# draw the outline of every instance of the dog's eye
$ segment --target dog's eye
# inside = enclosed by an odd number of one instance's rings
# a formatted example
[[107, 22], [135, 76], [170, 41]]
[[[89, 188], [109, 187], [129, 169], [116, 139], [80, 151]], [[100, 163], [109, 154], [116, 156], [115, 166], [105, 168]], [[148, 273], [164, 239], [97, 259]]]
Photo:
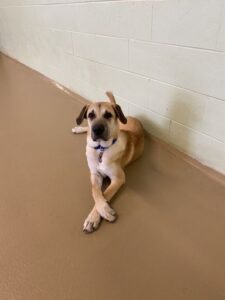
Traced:
[[111, 113], [106, 111], [103, 116], [104, 116], [105, 119], [109, 119], [113, 116], [112, 115]]
[[88, 116], [89, 119], [93, 120], [96, 116], [94, 112], [95, 111], [93, 111], [89, 113]]

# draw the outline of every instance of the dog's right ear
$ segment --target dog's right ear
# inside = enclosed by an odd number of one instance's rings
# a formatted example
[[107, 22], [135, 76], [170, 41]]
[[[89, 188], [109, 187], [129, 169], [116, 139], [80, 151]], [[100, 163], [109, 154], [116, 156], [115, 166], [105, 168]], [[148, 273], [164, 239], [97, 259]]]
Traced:
[[78, 126], [79, 125], [83, 122], [84, 117], [85, 118], [87, 118], [87, 115], [88, 105], [85, 105], [82, 109], [79, 115], [76, 120]]
[[116, 105], [116, 101], [114, 96], [112, 92], [111, 91], [107, 91], [106, 94], [107, 95], [109, 99], [112, 104]]
[[119, 119], [121, 123], [126, 124], [127, 122], [127, 118], [125, 117], [121, 108], [118, 104], [117, 104], [113, 106], [114, 112], [115, 110], [116, 117], [118, 117], [118, 119]]

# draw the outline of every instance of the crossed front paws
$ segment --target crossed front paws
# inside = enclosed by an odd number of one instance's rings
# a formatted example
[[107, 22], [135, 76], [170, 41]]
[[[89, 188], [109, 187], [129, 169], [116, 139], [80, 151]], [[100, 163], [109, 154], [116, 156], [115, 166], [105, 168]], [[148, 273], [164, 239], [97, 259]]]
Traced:
[[93, 232], [95, 230], [99, 227], [101, 221], [101, 217], [110, 222], [114, 222], [116, 219], [116, 214], [115, 210], [111, 208], [107, 202], [100, 202], [102, 203], [98, 203], [92, 210], [86, 219], [83, 226], [83, 231], [89, 233]]
[[96, 208], [100, 215], [105, 219], [110, 222], [114, 222], [116, 218], [116, 214], [115, 210], [111, 208], [107, 202], [101, 202], [97, 204], [96, 203]]

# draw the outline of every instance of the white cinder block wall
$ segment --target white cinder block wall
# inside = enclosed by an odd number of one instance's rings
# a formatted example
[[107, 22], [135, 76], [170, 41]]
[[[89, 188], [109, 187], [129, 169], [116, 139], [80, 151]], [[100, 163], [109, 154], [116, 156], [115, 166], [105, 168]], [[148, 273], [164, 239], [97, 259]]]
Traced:
[[221, 172], [225, 173], [225, 0], [126, 1], [37, 0], [0, 0], [0, 47], [1, 51], [86, 97], [92, 100], [105, 99], [104, 92], [111, 89], [127, 113], [141, 118], [147, 130], [197, 159]]

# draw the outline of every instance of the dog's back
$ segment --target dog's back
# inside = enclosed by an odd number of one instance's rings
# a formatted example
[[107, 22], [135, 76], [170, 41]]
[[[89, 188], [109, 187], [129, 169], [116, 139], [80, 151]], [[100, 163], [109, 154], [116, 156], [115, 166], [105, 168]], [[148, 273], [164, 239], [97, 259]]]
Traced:
[[125, 124], [120, 123], [120, 130], [125, 133], [127, 137], [127, 141], [126, 150], [122, 160], [124, 166], [130, 163], [140, 157], [143, 152], [144, 148], [144, 130], [142, 125], [140, 121], [137, 119], [133, 117], [128, 117], [127, 119], [127, 123]]

